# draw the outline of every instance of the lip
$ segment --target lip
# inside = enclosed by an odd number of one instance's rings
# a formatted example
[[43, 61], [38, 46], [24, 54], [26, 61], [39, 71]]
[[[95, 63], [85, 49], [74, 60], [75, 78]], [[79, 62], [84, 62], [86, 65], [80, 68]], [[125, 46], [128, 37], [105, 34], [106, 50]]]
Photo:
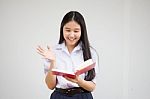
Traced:
[[68, 38], [69, 41], [75, 41], [76, 39], [77, 38], [70, 39]]

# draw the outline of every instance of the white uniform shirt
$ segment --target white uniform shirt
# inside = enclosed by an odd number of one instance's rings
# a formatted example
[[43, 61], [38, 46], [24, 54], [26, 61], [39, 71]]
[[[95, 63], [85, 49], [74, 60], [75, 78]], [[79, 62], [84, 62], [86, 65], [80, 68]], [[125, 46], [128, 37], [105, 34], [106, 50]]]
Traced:
[[[71, 72], [75, 72], [76, 68], [77, 68], [81, 65], [80, 64], [84, 62], [83, 56], [83, 52], [81, 47], [81, 43], [80, 43], [75, 47], [71, 53], [70, 54], [66, 46], [65, 47], [65, 43], [64, 43], [56, 45], [53, 49], [52, 47], [52, 49], [56, 56], [56, 68], [62, 70], [68, 71]], [[57, 80], [58, 80], [56, 87], [59, 88], [64, 88], [79, 87], [78, 84], [74, 83], [71, 82], [67, 80], [63, 77], [61, 76], [57, 76]], [[98, 58], [97, 54], [94, 49], [90, 48], [93, 61], [97, 63], [96, 64], [95, 69], [97, 75], [98, 69], [97, 71], [98, 67]], [[46, 75], [48, 70], [49, 69], [50, 63], [50, 62], [51, 61], [46, 60], [44, 64], [44, 71]], [[80, 78], [84, 79], [86, 73], [84, 73], [80, 75], [79, 74]], [[96, 83], [96, 76], [92, 81], [95, 83]]]

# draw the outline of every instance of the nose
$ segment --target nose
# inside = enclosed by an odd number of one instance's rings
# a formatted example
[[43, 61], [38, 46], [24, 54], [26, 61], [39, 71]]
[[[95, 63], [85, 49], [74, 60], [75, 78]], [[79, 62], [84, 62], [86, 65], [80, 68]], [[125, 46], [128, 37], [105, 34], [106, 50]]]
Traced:
[[75, 35], [74, 31], [73, 33], [72, 31], [69, 36], [72, 37], [76, 36]]

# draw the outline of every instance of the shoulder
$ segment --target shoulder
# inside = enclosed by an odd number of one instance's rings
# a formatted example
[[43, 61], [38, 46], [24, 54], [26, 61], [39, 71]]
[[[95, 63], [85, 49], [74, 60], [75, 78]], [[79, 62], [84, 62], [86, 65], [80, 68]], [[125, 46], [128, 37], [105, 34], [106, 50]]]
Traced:
[[54, 44], [56, 45], [52, 46], [52, 50], [55, 51], [64, 49], [63, 48], [63, 44]]
[[95, 67], [96, 73], [99, 73], [99, 54], [97, 50], [93, 47], [90, 46], [91, 55], [94, 62], [96, 62], [96, 66]]
[[91, 56], [93, 60], [98, 62], [99, 60], [99, 55], [96, 49], [95, 48], [90, 46]]
[[96, 56], [94, 55], [98, 56], [98, 52], [97, 51], [94, 47], [90, 46], [91, 55], [94, 56], [92, 55]]

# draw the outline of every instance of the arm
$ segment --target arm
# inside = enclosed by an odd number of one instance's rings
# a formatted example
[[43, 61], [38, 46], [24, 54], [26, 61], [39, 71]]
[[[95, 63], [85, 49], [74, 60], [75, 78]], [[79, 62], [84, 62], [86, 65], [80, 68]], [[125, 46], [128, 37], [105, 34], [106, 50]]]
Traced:
[[81, 87], [88, 91], [92, 91], [91, 92], [95, 89], [96, 84], [95, 83], [91, 81], [87, 81], [83, 79], [79, 78], [79, 76], [75, 76], [77, 77], [74, 79], [67, 77], [65, 77], [66, 79], [72, 82], [76, 83]]
[[54, 53], [52, 51], [48, 45], [47, 48], [48, 50], [45, 49], [39, 46], [38, 45], [37, 52], [41, 55], [46, 59], [49, 59], [51, 61], [49, 65], [51, 65], [49, 67], [49, 71], [47, 72], [45, 80], [47, 87], [52, 90], [53, 89], [55, 88], [56, 84], [56, 75], [53, 75], [51, 71], [53, 67], [54, 68], [55, 68], [56, 60]]
[[57, 82], [56, 81], [56, 75], [53, 75], [51, 71], [54, 66], [55, 68], [55, 61], [54, 61], [52, 62], [51, 62], [49, 71], [48, 72], [45, 79], [46, 84], [49, 89], [53, 90], [55, 87]]
[[96, 85], [95, 83], [91, 81], [87, 81], [83, 79], [79, 78], [78, 79], [76, 83], [81, 87], [87, 90], [87, 91], [91, 91], [91, 92], [95, 89]]

